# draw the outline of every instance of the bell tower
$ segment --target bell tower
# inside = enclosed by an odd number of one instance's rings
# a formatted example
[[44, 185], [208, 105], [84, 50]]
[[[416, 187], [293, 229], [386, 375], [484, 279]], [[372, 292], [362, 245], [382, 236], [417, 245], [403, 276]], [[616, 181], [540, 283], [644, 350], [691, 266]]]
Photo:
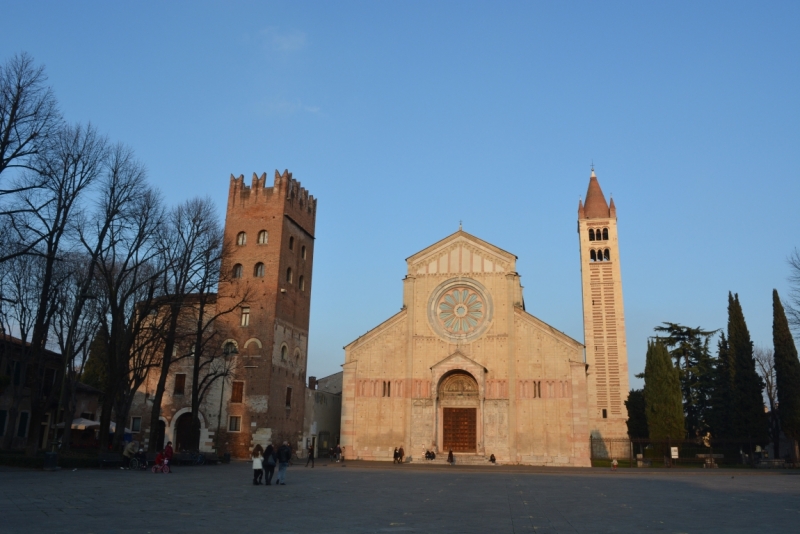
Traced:
[[579, 201], [578, 214], [578, 228], [580, 249], [584, 326], [585, 361], [588, 365], [587, 372], [589, 419], [591, 434], [596, 437], [627, 437], [627, 413], [624, 403], [629, 392], [627, 352], [616, 209], [612, 198], [609, 205], [606, 201], [593, 167], [584, 204]]

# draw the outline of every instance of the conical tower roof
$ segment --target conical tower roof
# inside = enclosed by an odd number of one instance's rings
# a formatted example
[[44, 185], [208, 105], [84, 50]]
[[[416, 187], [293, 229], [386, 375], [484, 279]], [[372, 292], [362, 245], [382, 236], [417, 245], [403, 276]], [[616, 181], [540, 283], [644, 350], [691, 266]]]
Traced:
[[610, 218], [609, 206], [605, 198], [594, 171], [592, 169], [584, 207], [585, 218]]

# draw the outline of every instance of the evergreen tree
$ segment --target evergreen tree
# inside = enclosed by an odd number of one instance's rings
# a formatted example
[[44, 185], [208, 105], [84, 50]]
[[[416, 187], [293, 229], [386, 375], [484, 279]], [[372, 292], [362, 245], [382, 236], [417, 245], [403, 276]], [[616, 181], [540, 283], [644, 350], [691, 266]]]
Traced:
[[699, 327], [693, 328], [674, 323], [665, 322], [662, 326], [654, 327], [655, 332], [666, 334], [663, 338], [659, 337], [669, 350], [675, 361], [675, 366], [679, 369], [686, 427], [689, 436], [695, 436], [704, 434], [709, 426], [708, 420], [711, 409], [711, 400], [714, 378], [714, 369], [713, 360], [709, 352], [709, 339], [717, 331], [706, 331]]
[[665, 440], [669, 438], [679, 440], [685, 437], [683, 406], [680, 384], [679, 370], [673, 365], [669, 353], [663, 343], [659, 340], [648, 342], [645, 371], [645, 383], [643, 392], [645, 401], [645, 409], [649, 438], [653, 440]]
[[733, 438], [748, 438], [755, 443], [765, 444], [769, 439], [768, 422], [764, 408], [763, 392], [764, 384], [757, 372], [753, 352], [753, 344], [743, 314], [738, 295], [732, 296], [729, 292], [728, 347], [731, 362], [734, 366], [733, 375], [733, 394], [731, 400], [734, 410], [733, 429]]
[[628, 414], [628, 418], [626, 422], [628, 430], [628, 434], [630, 438], [648, 438], [648, 430], [645, 409], [645, 403], [643, 390], [637, 390], [633, 389], [629, 392], [629, 396], [625, 403]]
[[782, 428], [785, 435], [796, 442], [800, 437], [800, 363], [797, 350], [789, 328], [789, 324], [777, 291], [773, 289], [773, 330], [774, 358], [778, 403], [778, 411]]

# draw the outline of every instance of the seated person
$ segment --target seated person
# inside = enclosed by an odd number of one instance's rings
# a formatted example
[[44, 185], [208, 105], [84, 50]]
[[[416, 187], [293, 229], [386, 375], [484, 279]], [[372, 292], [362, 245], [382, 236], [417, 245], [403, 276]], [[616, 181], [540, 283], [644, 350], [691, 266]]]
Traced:
[[492, 464], [496, 463], [496, 459], [494, 455], [495, 454], [491, 454], [489, 460]]
[[139, 462], [140, 467], [146, 467], [147, 465], [147, 459], [146, 454], [142, 448], [140, 448], [138, 452], [134, 455]]

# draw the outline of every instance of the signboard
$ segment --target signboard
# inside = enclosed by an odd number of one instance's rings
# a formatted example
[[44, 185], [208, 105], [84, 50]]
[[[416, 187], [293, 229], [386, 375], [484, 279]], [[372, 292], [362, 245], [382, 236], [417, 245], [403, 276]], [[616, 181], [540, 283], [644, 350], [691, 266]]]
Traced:
[[678, 459], [679, 457], [678, 447], [671, 447], [671, 458], [674, 459]]

